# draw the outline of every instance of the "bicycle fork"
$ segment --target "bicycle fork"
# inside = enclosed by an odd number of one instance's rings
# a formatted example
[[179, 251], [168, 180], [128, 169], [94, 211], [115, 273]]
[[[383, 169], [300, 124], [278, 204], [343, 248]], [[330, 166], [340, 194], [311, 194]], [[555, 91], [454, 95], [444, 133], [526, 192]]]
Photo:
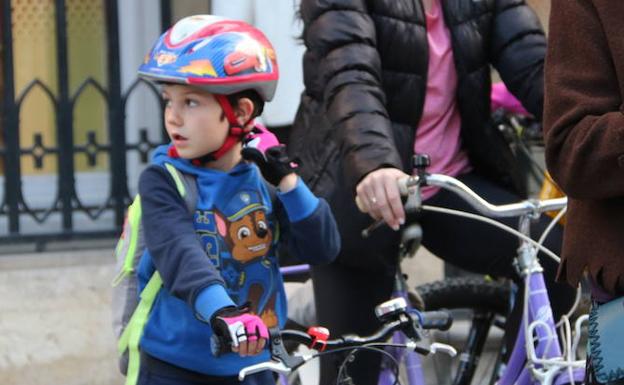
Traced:
[[[415, 352], [398, 348], [389, 348], [390, 353], [400, 362], [404, 363], [409, 385], [425, 385], [426, 383], [420, 356]], [[404, 298], [408, 305], [408, 309], [413, 309], [408, 296], [407, 286], [399, 262], [396, 273], [392, 298]], [[395, 374], [392, 369], [390, 362], [386, 362], [382, 368], [378, 383], [380, 385], [390, 385], [395, 384]], [[406, 336], [400, 332], [395, 332], [392, 337], [392, 341], [396, 344], [405, 344], [407, 340]], [[388, 361], [386, 357], [383, 361]]]

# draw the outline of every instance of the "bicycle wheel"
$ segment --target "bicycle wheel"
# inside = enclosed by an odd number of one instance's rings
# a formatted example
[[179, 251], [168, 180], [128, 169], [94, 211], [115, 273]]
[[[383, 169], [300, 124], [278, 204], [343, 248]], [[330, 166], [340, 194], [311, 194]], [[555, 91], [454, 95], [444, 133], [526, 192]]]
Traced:
[[458, 385], [481, 384], [493, 383], [499, 371], [500, 359], [505, 345], [502, 331], [506, 316], [510, 309], [510, 285], [477, 278], [458, 277], [434, 282], [416, 287], [417, 293], [422, 297], [426, 310], [438, 310], [445, 309], [451, 312], [454, 320], [453, 325], [449, 331], [431, 333], [434, 340], [452, 345], [458, 350], [458, 354], [454, 359], [440, 354], [432, 358], [430, 368], [426, 374], [428, 379], [433, 375], [437, 376], [437, 383]]

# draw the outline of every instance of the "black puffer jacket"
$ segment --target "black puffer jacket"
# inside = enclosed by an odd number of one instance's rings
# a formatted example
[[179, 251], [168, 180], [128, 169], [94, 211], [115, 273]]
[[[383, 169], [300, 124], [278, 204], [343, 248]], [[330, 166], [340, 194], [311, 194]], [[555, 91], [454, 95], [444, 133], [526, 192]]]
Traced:
[[[362, 241], [358, 232], [369, 223], [370, 219], [358, 213], [353, 202], [355, 185], [368, 173], [383, 166], [392, 166], [410, 173], [415, 134], [424, 106], [428, 67], [427, 37], [424, 10], [419, 0], [302, 0], [301, 13], [304, 23], [304, 41], [307, 49], [304, 59], [304, 78], [306, 87], [290, 138], [289, 150], [302, 161], [301, 174], [314, 191], [330, 200], [343, 237], [343, 263], [363, 265], [395, 253], [396, 235], [389, 231], [380, 231], [372, 240]], [[490, 113], [490, 66], [495, 67], [511, 92], [520, 99], [529, 111], [541, 118], [543, 95], [543, 64], [546, 46], [544, 34], [538, 18], [523, 0], [441, 0], [446, 24], [450, 31], [458, 79], [457, 99], [462, 121], [462, 142], [476, 171], [512, 187], [515, 183], [511, 176], [513, 158], [501, 136], [488, 125]]]

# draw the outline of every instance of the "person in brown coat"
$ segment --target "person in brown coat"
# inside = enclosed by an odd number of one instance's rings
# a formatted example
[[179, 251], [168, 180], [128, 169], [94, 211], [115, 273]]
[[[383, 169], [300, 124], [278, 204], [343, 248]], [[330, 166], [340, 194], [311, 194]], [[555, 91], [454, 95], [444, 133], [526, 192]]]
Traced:
[[568, 216], [564, 231], [563, 260], [559, 270], [559, 278], [576, 287], [585, 272], [588, 276], [593, 300], [601, 304], [624, 294], [624, 1], [600, 0], [553, 0], [550, 22], [550, 31], [545, 73], [545, 101], [544, 122], [547, 164], [552, 176], [569, 198]]

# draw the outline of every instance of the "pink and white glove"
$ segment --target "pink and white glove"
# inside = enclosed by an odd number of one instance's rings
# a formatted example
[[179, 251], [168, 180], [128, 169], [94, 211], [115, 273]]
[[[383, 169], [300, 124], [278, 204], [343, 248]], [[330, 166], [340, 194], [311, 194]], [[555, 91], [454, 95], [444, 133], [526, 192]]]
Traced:
[[255, 123], [254, 127], [251, 133], [246, 137], [245, 142], [245, 146], [255, 148], [264, 153], [265, 153], [267, 149], [271, 147], [280, 145], [278, 138], [263, 125], [259, 123]]
[[259, 353], [265, 345], [266, 341], [269, 337], [268, 329], [260, 317], [250, 313], [248, 308], [244, 306], [242, 307], [228, 307], [218, 310], [213, 316], [210, 323], [214, 334], [223, 341], [228, 341], [234, 351], [241, 353], [241, 355], [254, 355]]
[[274, 186], [278, 186], [284, 176], [294, 173], [297, 168], [297, 164], [288, 156], [285, 145], [279, 143], [276, 137], [262, 125], [256, 125], [253, 132], [246, 138], [241, 154], [245, 160], [253, 162], [257, 165], [265, 179]]

